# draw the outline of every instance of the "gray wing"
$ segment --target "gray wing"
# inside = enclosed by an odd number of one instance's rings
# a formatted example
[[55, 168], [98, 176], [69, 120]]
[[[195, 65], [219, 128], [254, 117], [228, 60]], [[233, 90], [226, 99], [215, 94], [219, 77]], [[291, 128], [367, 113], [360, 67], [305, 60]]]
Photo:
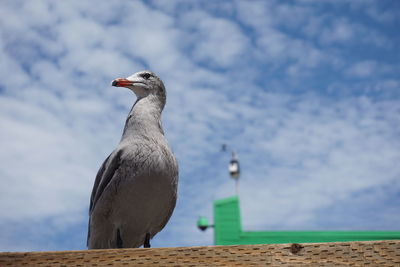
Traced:
[[[115, 152], [115, 151], [108, 156], [101, 166], [96, 176], [95, 182], [92, 191], [90, 201], [89, 212], [89, 216], [90, 216], [95, 206], [97, 201], [100, 197], [106, 187], [110, 182], [118, 168], [120, 167], [122, 150], [117, 151], [119, 152]], [[89, 241], [90, 233], [90, 217], [89, 220], [87, 242]]]
[[98, 199], [99, 199], [105, 188], [109, 183], [114, 175], [117, 169], [120, 167], [122, 150], [117, 151], [119, 152], [114, 152], [109, 155], [103, 163], [98, 172], [95, 181], [90, 200], [89, 215], [93, 210]]

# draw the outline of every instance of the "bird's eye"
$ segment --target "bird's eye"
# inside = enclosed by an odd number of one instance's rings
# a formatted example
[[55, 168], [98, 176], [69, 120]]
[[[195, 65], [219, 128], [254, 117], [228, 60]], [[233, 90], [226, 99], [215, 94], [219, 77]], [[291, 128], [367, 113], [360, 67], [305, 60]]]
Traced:
[[150, 73], [143, 73], [141, 76], [145, 79], [147, 80], [148, 79], [152, 76], [151, 75]]

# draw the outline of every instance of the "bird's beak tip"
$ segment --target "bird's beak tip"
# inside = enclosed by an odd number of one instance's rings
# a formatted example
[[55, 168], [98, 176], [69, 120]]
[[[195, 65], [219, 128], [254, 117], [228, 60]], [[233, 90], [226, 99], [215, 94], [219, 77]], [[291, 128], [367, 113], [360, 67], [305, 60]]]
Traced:
[[112, 86], [119, 87], [123, 87], [132, 86], [133, 82], [124, 78], [118, 78], [114, 80], [113, 80], [111, 84]]

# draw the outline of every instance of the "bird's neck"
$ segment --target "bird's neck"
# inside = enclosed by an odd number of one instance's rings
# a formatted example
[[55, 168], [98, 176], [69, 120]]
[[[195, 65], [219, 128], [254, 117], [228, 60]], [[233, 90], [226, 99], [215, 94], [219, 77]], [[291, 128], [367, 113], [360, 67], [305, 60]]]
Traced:
[[138, 136], [144, 136], [148, 138], [156, 137], [158, 135], [163, 135], [163, 131], [161, 123], [161, 114], [163, 106], [155, 96], [150, 95], [145, 97], [137, 99], [132, 108], [128, 116], [123, 133], [121, 141]]

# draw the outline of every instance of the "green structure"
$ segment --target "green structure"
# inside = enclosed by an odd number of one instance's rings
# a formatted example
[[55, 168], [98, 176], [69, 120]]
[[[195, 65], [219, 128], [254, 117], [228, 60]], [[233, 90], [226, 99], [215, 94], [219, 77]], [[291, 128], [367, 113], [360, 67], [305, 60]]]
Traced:
[[[295, 243], [333, 242], [358, 241], [387, 240], [400, 240], [400, 231], [243, 231], [241, 225], [241, 221], [239, 203], [239, 198], [235, 196], [229, 198], [218, 200], [214, 202], [214, 241], [215, 245], [259, 244]], [[203, 230], [209, 227], [207, 219], [200, 216], [198, 223], [198, 227]]]

